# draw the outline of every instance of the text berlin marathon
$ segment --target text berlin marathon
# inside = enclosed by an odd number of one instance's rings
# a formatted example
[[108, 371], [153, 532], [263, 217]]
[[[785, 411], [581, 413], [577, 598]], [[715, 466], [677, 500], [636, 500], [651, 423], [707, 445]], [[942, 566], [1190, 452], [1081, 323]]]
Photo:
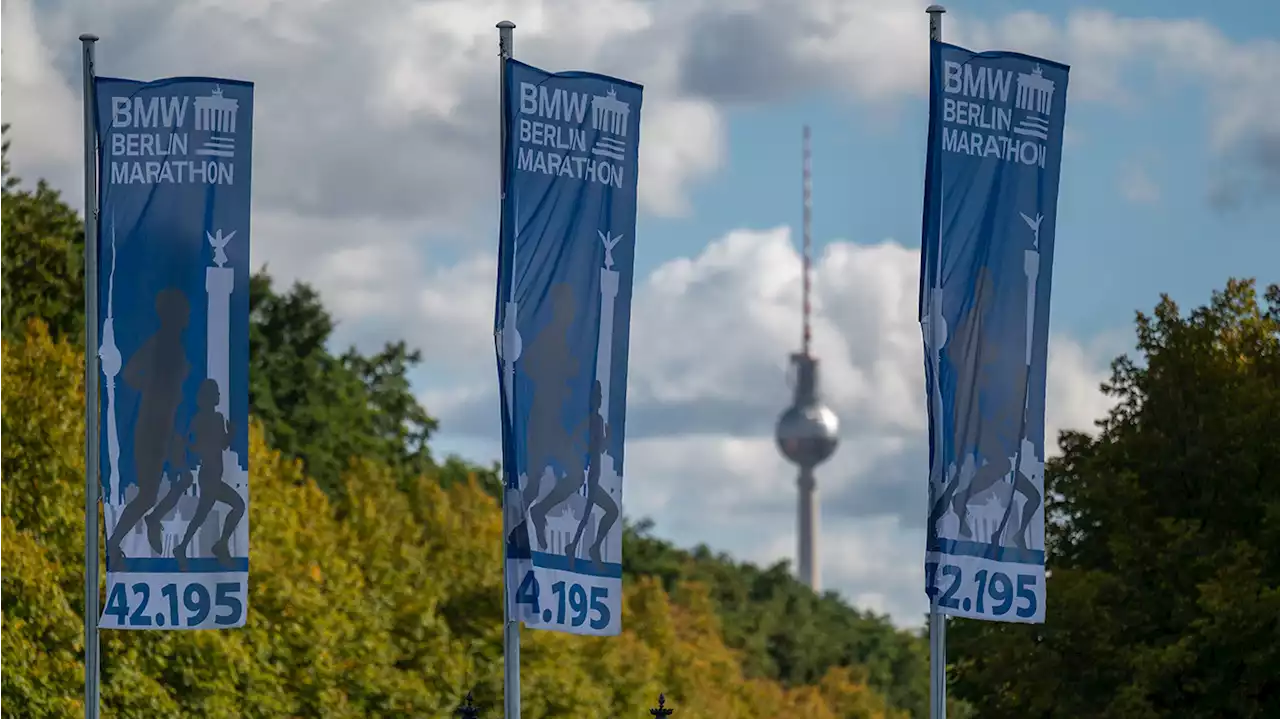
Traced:
[[[234, 150], [199, 148], [191, 159], [180, 159], [189, 155], [190, 135], [186, 130], [190, 97], [142, 98], [112, 97], [111, 165], [108, 183], [112, 185], [172, 183], [191, 183], [225, 185], [234, 185], [234, 163], [216, 159], [231, 156]], [[150, 157], [154, 160], [115, 160], [116, 157]], [[142, 132], [119, 132], [123, 129], [142, 130]]]
[[[943, 127], [942, 147], [945, 151], [1045, 167], [1046, 157], [1045, 145], [1034, 140], [1047, 140], [1048, 126], [1026, 120], [1014, 127], [1014, 109], [1007, 106], [1015, 72], [945, 62], [944, 93], [969, 98], [965, 101], [946, 96], [942, 106], [943, 122], [964, 128]], [[1031, 104], [1037, 101], [1038, 96], [1028, 95], [1023, 85], [1027, 78], [1020, 78], [1019, 92], [1015, 104], [1018, 109], [1032, 110]], [[1028, 77], [1032, 83], [1038, 78]]]
[[[517, 149], [517, 170], [570, 177], [612, 186], [621, 189], [624, 183], [624, 167], [621, 163], [592, 159], [588, 153], [586, 132], [581, 128], [592, 98], [584, 93], [573, 93], [557, 88], [549, 92], [547, 88], [521, 82], [520, 95], [520, 116], [517, 126], [519, 145]], [[548, 148], [552, 151], [526, 147], [532, 145]], [[546, 121], [528, 119], [523, 115], [531, 115]]]

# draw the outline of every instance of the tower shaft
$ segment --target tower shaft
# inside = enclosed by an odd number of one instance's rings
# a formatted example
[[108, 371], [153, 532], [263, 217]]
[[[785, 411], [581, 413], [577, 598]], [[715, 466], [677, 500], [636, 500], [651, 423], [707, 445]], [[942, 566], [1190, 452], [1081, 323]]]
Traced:
[[812, 467], [801, 466], [798, 480], [798, 554], [797, 571], [798, 579], [815, 592], [821, 591], [818, 569], [818, 548], [816, 539], [818, 530], [818, 503], [816, 487], [816, 481]]

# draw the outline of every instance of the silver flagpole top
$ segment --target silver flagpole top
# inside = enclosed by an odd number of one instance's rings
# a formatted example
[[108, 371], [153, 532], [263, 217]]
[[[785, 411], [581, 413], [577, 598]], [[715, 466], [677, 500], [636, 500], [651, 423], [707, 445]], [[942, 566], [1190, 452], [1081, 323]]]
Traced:
[[513, 31], [516, 26], [513, 22], [505, 20], [497, 23], [495, 26], [499, 31], [499, 45], [500, 55], [504, 60], [513, 56]]
[[931, 41], [942, 41], [942, 15], [947, 12], [944, 6], [934, 4], [928, 7], [926, 11], [929, 17], [929, 37]]

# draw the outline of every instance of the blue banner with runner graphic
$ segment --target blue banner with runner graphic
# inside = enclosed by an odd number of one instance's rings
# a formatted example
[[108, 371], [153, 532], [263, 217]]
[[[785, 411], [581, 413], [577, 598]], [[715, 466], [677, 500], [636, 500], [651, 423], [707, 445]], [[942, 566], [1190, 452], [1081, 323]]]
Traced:
[[944, 614], [997, 621], [1043, 622], [1045, 614], [1044, 519], [1045, 401], [1052, 265], [1068, 74], [1063, 64], [1010, 52], [974, 52], [936, 41], [931, 43], [930, 107], [919, 307], [924, 339], [930, 437], [930, 486], [927, 530], [926, 589], [934, 608]]
[[118, 629], [208, 629], [240, 627], [246, 622], [248, 593], [248, 332], [253, 84], [243, 81], [202, 78], [173, 78], [147, 82], [102, 77], [95, 82], [100, 189], [98, 282], [101, 377], [101, 492], [106, 528], [107, 596], [100, 627]]
[[635, 249], [638, 149], [642, 87], [632, 82], [585, 72], [550, 73], [507, 59], [503, 106], [506, 132], [501, 233], [495, 325], [502, 406], [503, 449], [507, 520], [508, 604], [517, 618], [529, 627], [589, 635], [615, 635], [621, 632], [622, 493], [629, 333]]

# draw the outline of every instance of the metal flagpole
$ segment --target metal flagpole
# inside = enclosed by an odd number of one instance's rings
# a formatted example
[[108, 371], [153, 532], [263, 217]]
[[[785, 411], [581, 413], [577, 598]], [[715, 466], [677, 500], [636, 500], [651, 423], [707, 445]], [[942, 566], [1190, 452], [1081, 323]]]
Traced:
[[[515, 495], [509, 488], [504, 486], [502, 511], [503, 517], [503, 559], [504, 655], [504, 719], [520, 719], [520, 629], [519, 618], [512, 610], [510, 599], [512, 587], [517, 586], [518, 578], [513, 575], [516, 566], [507, 559], [505, 548], [512, 530], [510, 525], [511, 513], [508, 504]], [[503, 179], [502, 198], [505, 205], [508, 140], [509, 131], [507, 116], [507, 62], [513, 55], [513, 31], [516, 24], [505, 20], [498, 23], [500, 54], [500, 76], [501, 154], [500, 175]], [[509, 317], [507, 323], [513, 330], [516, 318]], [[515, 356], [506, 356], [507, 364], [515, 363]], [[511, 351], [512, 344], [505, 344], [504, 354]], [[507, 386], [508, 393], [513, 392], [514, 386]], [[508, 377], [508, 382], [513, 384], [514, 378]]]
[[[931, 603], [929, 619], [930, 655], [930, 719], [946, 719], [946, 616], [940, 612], [936, 602], [937, 595], [935, 591], [931, 595]], [[942, 40], [942, 15], [947, 11], [942, 5], [931, 5], [925, 10], [929, 17], [929, 37], [931, 42]], [[934, 352], [939, 352], [938, 343], [940, 328], [940, 322], [931, 322], [931, 330], [934, 334]], [[941, 263], [940, 250], [935, 258], [935, 266]], [[935, 372], [935, 383], [940, 381]]]
[[99, 442], [98, 283], [98, 184], [95, 122], [96, 96], [94, 87], [96, 34], [81, 34], [83, 69], [85, 196], [84, 224], [85, 362], [85, 583], [84, 625], [85, 637], [84, 673], [85, 679], [85, 719], [98, 719], [100, 710], [99, 631], [99, 524], [98, 520], [100, 447]]

